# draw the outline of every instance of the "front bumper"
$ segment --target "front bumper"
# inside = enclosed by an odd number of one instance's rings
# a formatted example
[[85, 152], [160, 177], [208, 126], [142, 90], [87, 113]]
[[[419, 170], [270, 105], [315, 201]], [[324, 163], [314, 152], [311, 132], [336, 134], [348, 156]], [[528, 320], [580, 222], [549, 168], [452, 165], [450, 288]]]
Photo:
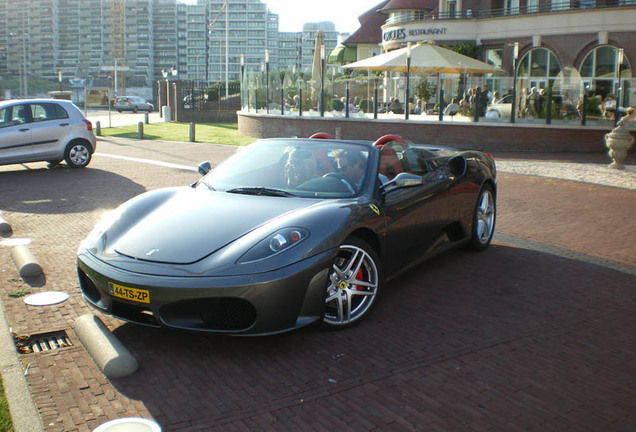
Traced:
[[[272, 272], [222, 277], [170, 277], [130, 272], [107, 264], [85, 251], [78, 252], [77, 268], [80, 285], [85, 299], [94, 307], [105, 313], [126, 321], [157, 327], [161, 326], [173, 328], [226, 334], [247, 335], [261, 335], [279, 333], [304, 326], [322, 318], [329, 272], [338, 250], [331, 250]], [[109, 283], [149, 292], [149, 303], [128, 300], [117, 297], [110, 293]]]

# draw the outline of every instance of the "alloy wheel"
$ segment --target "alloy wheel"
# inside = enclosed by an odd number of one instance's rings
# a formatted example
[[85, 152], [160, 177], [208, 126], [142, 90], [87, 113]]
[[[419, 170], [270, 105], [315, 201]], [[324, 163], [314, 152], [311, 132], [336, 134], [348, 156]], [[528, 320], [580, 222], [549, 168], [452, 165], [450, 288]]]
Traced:
[[362, 247], [350, 244], [341, 245], [338, 255], [333, 265], [326, 293], [324, 323], [330, 327], [342, 327], [350, 325], [362, 318], [370, 309], [377, 295], [379, 286], [379, 271], [373, 256]]
[[478, 242], [483, 245], [489, 243], [493, 235], [495, 218], [495, 203], [493, 193], [488, 189], [484, 189], [481, 194], [476, 209], [475, 232]]

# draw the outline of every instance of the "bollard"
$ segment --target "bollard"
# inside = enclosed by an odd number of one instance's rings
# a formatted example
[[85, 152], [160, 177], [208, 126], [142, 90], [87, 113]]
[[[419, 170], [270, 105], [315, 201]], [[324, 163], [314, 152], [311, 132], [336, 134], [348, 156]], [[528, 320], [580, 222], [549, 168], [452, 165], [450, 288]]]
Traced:
[[149, 124], [149, 112], [145, 112], [145, 116], [144, 120], [145, 124]]
[[144, 138], [143, 135], [143, 122], [139, 122], [138, 125], [138, 139], [142, 140]]
[[162, 110], [164, 122], [171, 122], [171, 114], [170, 107], [168, 106], [162, 106]]
[[78, 338], [98, 366], [107, 378], [120, 378], [130, 375], [138, 369], [138, 362], [120, 341], [107, 328], [100, 319], [91, 314], [86, 314], [81, 316], [75, 321], [74, 330]]
[[21, 278], [37, 277], [42, 274], [42, 268], [28, 247], [24, 245], [20, 245], [13, 248], [11, 252], [11, 257], [19, 273]]
[[192, 121], [189, 125], [189, 141], [191, 142], [195, 142], [195, 123], [193, 122]]
[[2, 216], [0, 216], [0, 235], [11, 235], [12, 231], [11, 227], [7, 221], [2, 218]]
[[96, 121], [95, 130], [95, 132], [97, 136], [101, 136], [101, 123], [100, 121]]

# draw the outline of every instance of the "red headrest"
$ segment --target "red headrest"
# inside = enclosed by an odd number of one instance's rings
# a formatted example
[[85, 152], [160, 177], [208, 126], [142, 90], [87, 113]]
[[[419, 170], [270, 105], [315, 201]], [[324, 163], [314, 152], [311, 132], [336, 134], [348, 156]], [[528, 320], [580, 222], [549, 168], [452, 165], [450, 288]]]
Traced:
[[374, 146], [382, 147], [385, 143], [393, 141], [404, 143], [405, 143], [405, 140], [400, 136], [391, 134], [387, 134], [379, 138], [374, 142]]
[[324, 132], [319, 132], [315, 133], [308, 138], [312, 139], [333, 139], [333, 137], [328, 134]]

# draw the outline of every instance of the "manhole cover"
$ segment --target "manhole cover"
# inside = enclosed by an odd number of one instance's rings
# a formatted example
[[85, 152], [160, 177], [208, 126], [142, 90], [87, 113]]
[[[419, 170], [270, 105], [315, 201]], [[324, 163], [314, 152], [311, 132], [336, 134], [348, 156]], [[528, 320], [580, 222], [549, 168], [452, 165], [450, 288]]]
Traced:
[[24, 300], [24, 303], [31, 306], [45, 306], [57, 304], [66, 301], [69, 297], [68, 293], [53, 291], [48, 291], [27, 296]]
[[0, 241], [0, 246], [6, 246], [11, 247], [16, 246], [27, 245], [31, 243], [31, 239], [27, 238], [11, 238], [13, 239], [8, 239]]
[[161, 427], [156, 422], [142, 418], [123, 418], [110, 421], [101, 425], [92, 431], [94, 432], [161, 432]]
[[65, 331], [56, 331], [58, 332], [53, 332], [34, 335], [13, 335], [17, 350], [21, 353], [36, 353], [55, 350], [66, 347], [73, 346]]

